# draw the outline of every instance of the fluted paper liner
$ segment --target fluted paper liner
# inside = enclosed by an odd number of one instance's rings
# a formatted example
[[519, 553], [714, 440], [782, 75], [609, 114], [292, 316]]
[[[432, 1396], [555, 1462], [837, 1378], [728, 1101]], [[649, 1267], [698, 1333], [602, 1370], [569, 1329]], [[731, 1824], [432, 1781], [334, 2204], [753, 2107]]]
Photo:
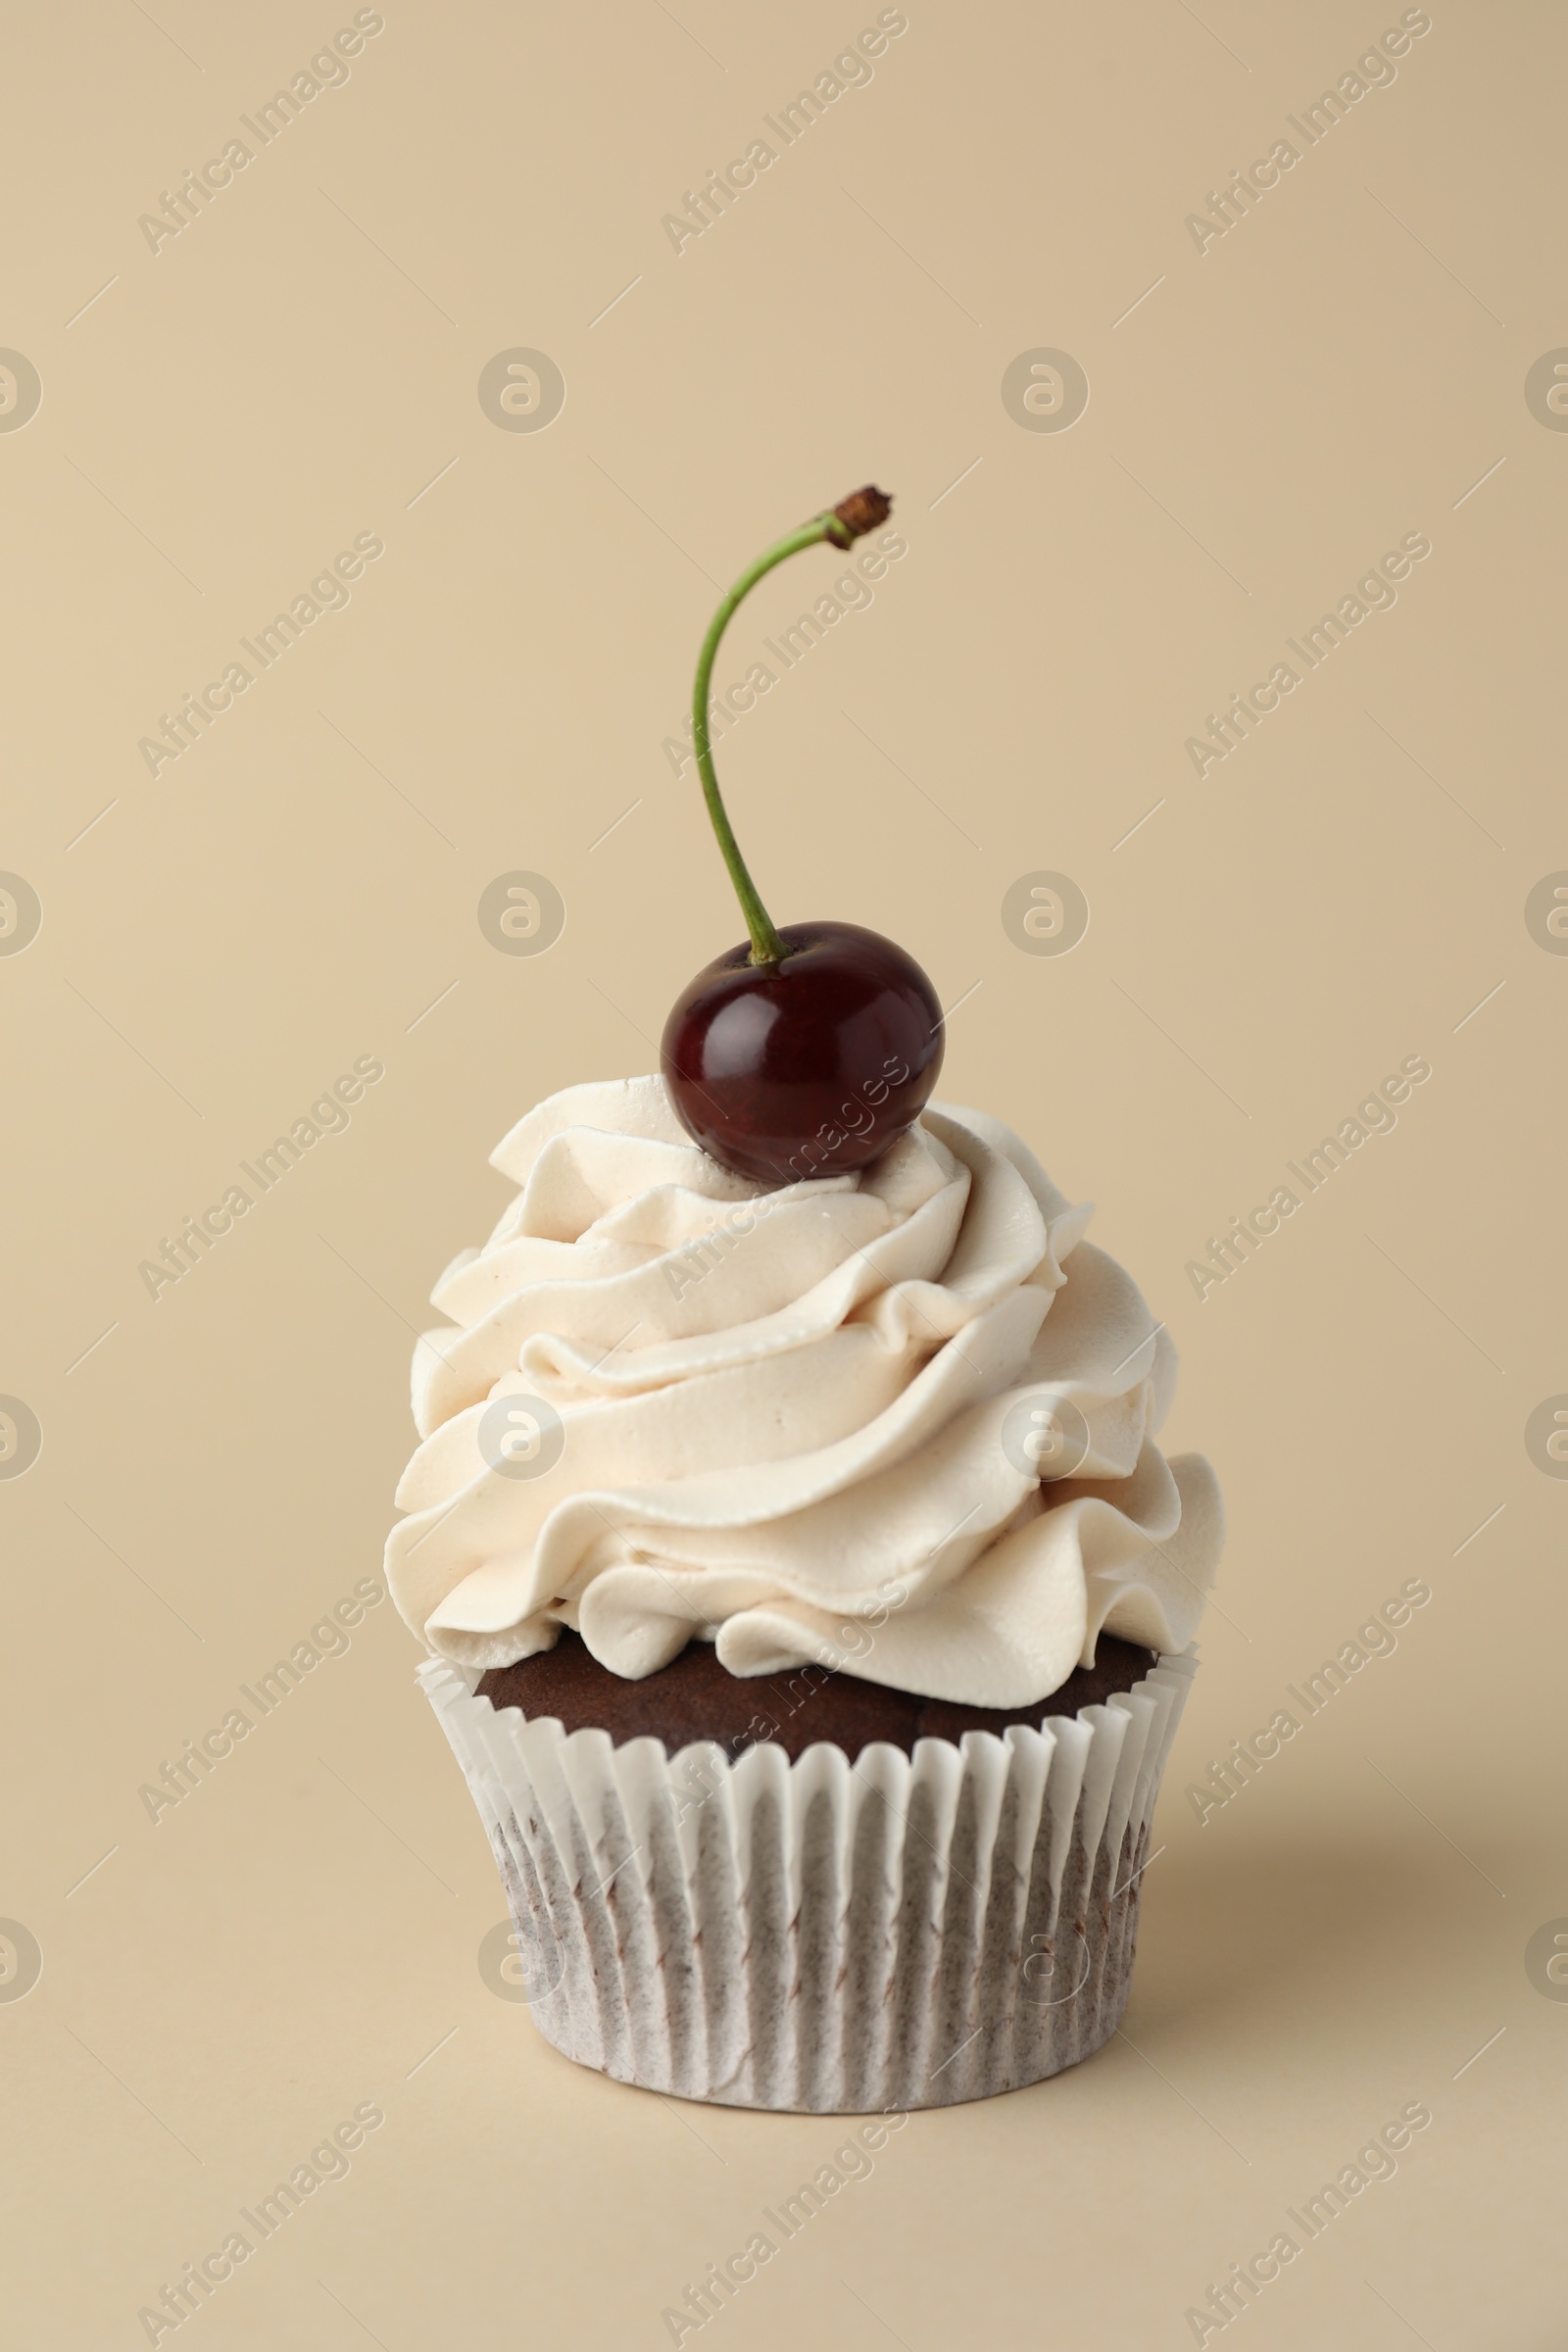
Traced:
[[1149, 1829], [1163, 1765], [1197, 1661], [1191, 1653], [1163, 1657], [1131, 1691], [1031, 1727], [916, 1741], [913, 1754], [877, 1742], [852, 1762], [836, 1744], [813, 1744], [793, 1764], [776, 1744], [759, 1743], [731, 1763], [717, 1743], [696, 1742], [672, 1756], [652, 1737], [615, 1746], [606, 1731], [576, 1731], [474, 1695], [475, 1675], [434, 1659], [418, 1670], [487, 1827], [505, 1884], [539, 2029], [566, 2056], [617, 2079], [689, 2099], [775, 2110], [858, 2113], [956, 2104], [1039, 2081], [1092, 2053], [1116, 2030], [1127, 1999]]

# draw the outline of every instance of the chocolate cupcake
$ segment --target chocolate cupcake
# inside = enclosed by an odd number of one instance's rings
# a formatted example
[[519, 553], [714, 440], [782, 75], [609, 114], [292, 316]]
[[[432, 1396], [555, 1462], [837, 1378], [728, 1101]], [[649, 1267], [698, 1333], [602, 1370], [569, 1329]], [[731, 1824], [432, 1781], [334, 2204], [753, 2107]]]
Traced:
[[1218, 1491], [1200, 1458], [1164, 1459], [1154, 1442], [1176, 1374], [1169, 1337], [1019, 1140], [985, 1114], [935, 1103], [869, 1165], [775, 1186], [729, 1172], [692, 1141], [659, 1078], [570, 1088], [527, 1114], [492, 1157], [519, 1189], [485, 1247], [454, 1261], [433, 1296], [450, 1324], [416, 1348], [414, 1406], [422, 1441], [401, 1485], [386, 1569], [398, 1607], [434, 1655], [420, 1674], [469, 1781], [505, 1879], [538, 2026], [567, 2055], [631, 2082], [719, 2103], [830, 2112], [946, 2104], [1037, 2081], [1100, 2046], [1124, 2006], [1152, 1801], [1193, 1664], [1189, 1648], [1222, 1539]]

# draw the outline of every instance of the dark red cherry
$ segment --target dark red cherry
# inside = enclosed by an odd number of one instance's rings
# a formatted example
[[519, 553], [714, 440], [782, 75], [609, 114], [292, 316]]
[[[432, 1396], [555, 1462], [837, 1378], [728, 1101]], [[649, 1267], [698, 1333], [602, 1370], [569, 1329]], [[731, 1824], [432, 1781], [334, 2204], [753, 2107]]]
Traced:
[[787, 925], [776, 935], [788, 952], [780, 960], [755, 964], [745, 942], [723, 955], [693, 978], [669, 1013], [661, 1047], [662, 1071], [681, 1122], [701, 1147], [730, 1171], [773, 1186], [852, 1171], [876, 1158], [914, 1122], [935, 1085], [946, 1040], [940, 1004], [926, 973], [901, 947], [877, 933], [840, 921]]
[[841, 551], [887, 522], [893, 502], [876, 485], [867, 485], [789, 533], [752, 564], [722, 600], [702, 642], [693, 688], [692, 743], [710, 819], [747, 922], [749, 942], [720, 956], [690, 983], [667, 1017], [661, 1062], [678, 1116], [695, 1141], [729, 1170], [771, 1186], [853, 1171], [878, 1157], [914, 1122], [935, 1084], [943, 1054], [942, 1011], [931, 982], [905, 950], [880, 935], [848, 923], [810, 923], [778, 929], [767, 914], [740, 852], [716, 782], [710, 732], [711, 674], [718, 644], [740, 602], [777, 564], [823, 543]]

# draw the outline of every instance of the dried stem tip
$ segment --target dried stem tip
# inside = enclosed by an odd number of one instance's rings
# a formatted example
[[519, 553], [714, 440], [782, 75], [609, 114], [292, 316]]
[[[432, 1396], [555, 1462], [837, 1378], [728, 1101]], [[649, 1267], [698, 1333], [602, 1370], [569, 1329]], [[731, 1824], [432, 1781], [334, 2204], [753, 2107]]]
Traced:
[[847, 545], [887, 521], [892, 512], [892, 499], [873, 485], [867, 485], [844, 498], [831, 512], [845, 533], [843, 544]]

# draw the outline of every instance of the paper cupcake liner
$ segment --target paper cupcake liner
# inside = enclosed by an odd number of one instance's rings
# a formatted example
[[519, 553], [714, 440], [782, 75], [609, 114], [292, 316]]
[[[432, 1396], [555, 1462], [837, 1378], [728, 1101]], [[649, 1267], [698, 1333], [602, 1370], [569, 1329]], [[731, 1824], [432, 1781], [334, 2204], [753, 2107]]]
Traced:
[[964, 2102], [1039, 2081], [1091, 2054], [1114, 2032], [1126, 2004], [1150, 1826], [1162, 1770], [1197, 1660], [1165, 1655], [1131, 1691], [1032, 1728], [917, 1740], [912, 1757], [885, 1742], [863, 1748], [853, 1766], [841, 1747], [817, 1743], [795, 1761], [765, 1742], [729, 1761], [720, 1745], [700, 1741], [671, 1756], [651, 1737], [616, 1747], [604, 1730], [575, 1732], [473, 1695], [477, 1676], [433, 1659], [419, 1670], [491, 1838], [517, 1935], [526, 1994], [543, 2034], [569, 2058], [626, 2082], [684, 2098], [771, 2110], [864, 2113]]

